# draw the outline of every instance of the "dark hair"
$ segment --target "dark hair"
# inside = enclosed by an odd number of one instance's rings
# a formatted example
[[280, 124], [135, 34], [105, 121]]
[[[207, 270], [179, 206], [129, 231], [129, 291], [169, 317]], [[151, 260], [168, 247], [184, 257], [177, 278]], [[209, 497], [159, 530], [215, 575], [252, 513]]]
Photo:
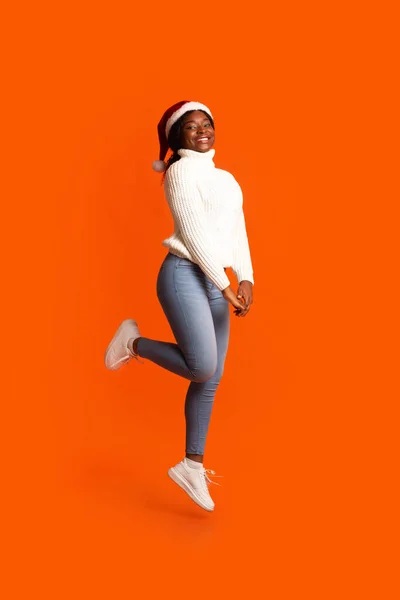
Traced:
[[[184, 118], [190, 113], [195, 111], [191, 110], [184, 113], [172, 126], [169, 133], [168, 138], [168, 144], [172, 152], [166, 164], [166, 168], [163, 175], [163, 180], [168, 169], [173, 163], [178, 161], [181, 158], [177, 151], [181, 148], [181, 140], [183, 127], [184, 123]], [[213, 119], [206, 111], [202, 111], [210, 121], [213, 128], [215, 128]]]

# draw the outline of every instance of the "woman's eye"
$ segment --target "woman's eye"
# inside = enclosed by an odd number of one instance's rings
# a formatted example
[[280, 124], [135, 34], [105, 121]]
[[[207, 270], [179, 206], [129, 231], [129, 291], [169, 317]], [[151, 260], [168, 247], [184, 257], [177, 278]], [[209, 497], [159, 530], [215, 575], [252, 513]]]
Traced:
[[[195, 125], [191, 125], [186, 127], [187, 130], [195, 129], [198, 127]], [[211, 127], [211, 123], [207, 123], [203, 125], [205, 126], [203, 127]]]

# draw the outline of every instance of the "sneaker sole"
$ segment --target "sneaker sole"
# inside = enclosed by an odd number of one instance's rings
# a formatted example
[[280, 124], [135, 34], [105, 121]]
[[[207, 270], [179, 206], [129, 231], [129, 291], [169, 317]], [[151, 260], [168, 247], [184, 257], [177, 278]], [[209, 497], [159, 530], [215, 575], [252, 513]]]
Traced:
[[191, 499], [202, 508], [209, 512], [213, 512], [215, 507], [211, 508], [206, 505], [196, 493], [195, 491], [180, 474], [174, 467], [173, 467], [168, 470], [168, 474], [171, 479], [188, 494]]
[[106, 350], [104, 360], [106, 368], [110, 370], [117, 370], [123, 365], [130, 361], [130, 356], [125, 359], [111, 364], [108, 361], [108, 356], [113, 345], [117, 341], [122, 329], [127, 321], [133, 323], [137, 326], [136, 322], [131, 319], [127, 319], [121, 323], [114, 336], [108, 346]]

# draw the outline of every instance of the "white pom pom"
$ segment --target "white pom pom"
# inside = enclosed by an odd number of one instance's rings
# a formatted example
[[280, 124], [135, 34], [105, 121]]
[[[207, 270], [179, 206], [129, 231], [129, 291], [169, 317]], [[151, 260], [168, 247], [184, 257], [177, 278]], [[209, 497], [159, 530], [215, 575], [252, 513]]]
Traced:
[[165, 171], [166, 167], [166, 165], [164, 161], [160, 160], [156, 160], [152, 163], [152, 167], [154, 171], [161, 173]]

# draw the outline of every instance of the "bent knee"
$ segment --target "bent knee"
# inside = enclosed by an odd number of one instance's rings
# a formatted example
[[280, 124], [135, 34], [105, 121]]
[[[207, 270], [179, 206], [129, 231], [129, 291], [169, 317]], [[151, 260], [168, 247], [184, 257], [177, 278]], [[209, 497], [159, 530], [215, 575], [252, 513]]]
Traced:
[[197, 383], [204, 383], [210, 380], [215, 374], [217, 370], [217, 362], [215, 361], [207, 360], [200, 363], [196, 365], [196, 367], [191, 370], [193, 377], [193, 381]]

